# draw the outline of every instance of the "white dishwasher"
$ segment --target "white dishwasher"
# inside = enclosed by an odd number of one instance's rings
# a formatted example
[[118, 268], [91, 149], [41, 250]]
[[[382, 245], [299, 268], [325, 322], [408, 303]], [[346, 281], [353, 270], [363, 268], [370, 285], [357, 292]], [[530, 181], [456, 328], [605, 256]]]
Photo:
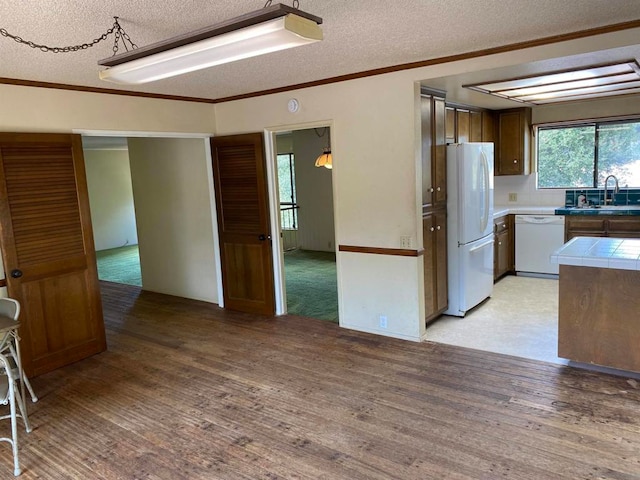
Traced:
[[515, 215], [515, 269], [518, 274], [559, 274], [559, 265], [550, 263], [550, 255], [564, 244], [564, 216], [560, 215]]

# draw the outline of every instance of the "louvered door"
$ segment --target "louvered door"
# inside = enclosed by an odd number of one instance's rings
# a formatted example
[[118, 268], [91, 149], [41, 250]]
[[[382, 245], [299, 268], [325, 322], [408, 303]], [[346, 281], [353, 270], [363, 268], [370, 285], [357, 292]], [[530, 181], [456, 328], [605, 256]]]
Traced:
[[215, 137], [211, 140], [222, 267], [224, 299], [225, 308], [252, 313], [274, 315], [275, 309], [272, 255], [263, 140], [262, 135], [257, 133], [222, 137]]
[[3, 258], [7, 276], [9, 295], [19, 300], [22, 306], [21, 329], [23, 363], [29, 375], [38, 375], [104, 350], [106, 346], [82, 149], [80, 136], [51, 134], [0, 134], [0, 226]]

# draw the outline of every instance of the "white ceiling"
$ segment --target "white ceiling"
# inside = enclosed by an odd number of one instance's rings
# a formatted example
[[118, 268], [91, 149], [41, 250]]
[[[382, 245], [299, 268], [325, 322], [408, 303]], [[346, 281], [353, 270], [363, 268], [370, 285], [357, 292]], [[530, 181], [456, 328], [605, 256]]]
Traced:
[[[88, 50], [72, 53], [44, 53], [0, 36], [0, 77], [214, 99], [260, 91], [384, 67], [467, 52], [640, 19], [640, 0], [300, 0], [300, 10], [322, 17], [325, 40], [311, 45], [232, 63], [140, 86], [122, 86], [99, 81], [97, 61], [111, 55], [112, 38]], [[30, 1], [0, 0], [0, 27], [25, 39], [52, 46], [63, 46], [91, 41], [110, 28], [116, 15], [133, 41], [142, 46], [211, 25], [262, 8], [265, 0], [227, 0], [207, 1], [185, 0], [141, 0], [126, 2], [115, 0], [92, 0], [74, 1], [46, 0]], [[479, 72], [470, 80], [458, 77], [456, 82], [492, 80], [504, 78], [500, 72]], [[531, 70], [546, 69], [552, 65], [540, 64]], [[556, 61], [558, 67], [566, 68], [566, 61]], [[591, 59], [583, 58], [578, 63], [593, 63]], [[623, 53], [637, 56], [635, 50]], [[513, 68], [509, 73], [520, 73]]]

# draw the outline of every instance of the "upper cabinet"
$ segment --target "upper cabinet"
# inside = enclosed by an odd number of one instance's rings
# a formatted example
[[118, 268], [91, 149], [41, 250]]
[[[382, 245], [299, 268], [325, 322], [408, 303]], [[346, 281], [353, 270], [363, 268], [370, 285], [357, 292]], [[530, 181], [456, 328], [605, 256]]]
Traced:
[[495, 164], [495, 175], [527, 175], [531, 173], [531, 154], [530, 156], [531, 142], [530, 130], [531, 122], [531, 107], [520, 108], [497, 111], [498, 134]]
[[445, 120], [446, 118], [445, 137], [447, 144], [455, 143], [476, 142], [495, 142], [495, 115], [493, 111], [477, 109], [474, 107], [452, 104], [446, 106]]
[[446, 130], [449, 118], [447, 115], [444, 97], [423, 94], [421, 100], [422, 140], [422, 180], [423, 208], [427, 209], [441, 207], [446, 207]]

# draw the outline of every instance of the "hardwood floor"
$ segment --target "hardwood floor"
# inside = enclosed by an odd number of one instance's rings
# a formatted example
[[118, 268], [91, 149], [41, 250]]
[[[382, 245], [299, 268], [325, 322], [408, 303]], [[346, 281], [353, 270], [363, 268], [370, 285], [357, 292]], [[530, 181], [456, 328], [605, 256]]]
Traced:
[[[32, 380], [40, 401], [30, 405], [33, 433], [20, 432], [22, 479], [500, 479], [640, 479], [640, 389], [635, 380], [562, 366], [428, 342], [419, 344], [349, 331], [325, 321], [291, 317], [269, 318], [226, 312], [205, 303], [145, 292], [139, 295], [136, 287], [101, 283], [109, 351]], [[0, 479], [12, 478], [10, 446], [0, 443]], [[0, 436], [9, 432], [7, 420], [0, 422]]]

